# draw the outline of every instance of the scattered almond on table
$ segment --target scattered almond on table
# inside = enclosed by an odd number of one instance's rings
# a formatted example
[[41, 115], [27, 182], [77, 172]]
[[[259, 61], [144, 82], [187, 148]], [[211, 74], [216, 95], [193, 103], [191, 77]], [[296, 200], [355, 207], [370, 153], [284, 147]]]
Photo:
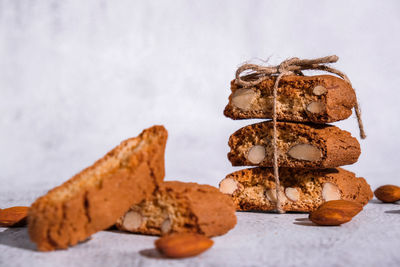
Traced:
[[3, 227], [7, 227], [24, 226], [26, 225], [26, 221], [28, 210], [30, 208], [23, 206], [14, 206], [16, 207], [12, 207], [4, 209], [0, 209], [0, 226]]
[[378, 187], [375, 191], [374, 193], [377, 198], [383, 202], [388, 203], [393, 203], [400, 200], [400, 187], [395, 185], [383, 185], [385, 186]]
[[208, 249], [212, 246], [214, 242], [209, 238], [203, 235], [194, 233], [176, 233], [164, 236], [156, 240], [155, 243], [156, 248], [160, 253], [169, 258], [182, 258], [195, 256], [202, 253]]
[[309, 214], [309, 219], [313, 222], [318, 225], [327, 226], [337, 226], [349, 222], [355, 216], [363, 209], [362, 205], [358, 203], [353, 201], [341, 200], [333, 200], [324, 203], [317, 209]]

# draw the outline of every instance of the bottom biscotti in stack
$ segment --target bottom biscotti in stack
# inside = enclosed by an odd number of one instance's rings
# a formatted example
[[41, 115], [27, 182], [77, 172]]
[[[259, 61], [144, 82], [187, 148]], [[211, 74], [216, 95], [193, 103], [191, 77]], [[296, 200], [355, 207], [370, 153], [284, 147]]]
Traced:
[[224, 234], [234, 227], [236, 223], [235, 208], [234, 204], [229, 197], [219, 192], [217, 188], [207, 185], [200, 185], [196, 183], [187, 183], [175, 181], [171, 181], [162, 183], [151, 199], [145, 200], [138, 204], [131, 206], [130, 210], [123, 216], [118, 221], [116, 225], [119, 229], [135, 233], [139, 233], [153, 235], [163, 235], [171, 233], [193, 232], [203, 234], [207, 236], [215, 236]]
[[[357, 178], [354, 173], [345, 170], [341, 168], [321, 169], [279, 168], [281, 185], [280, 196], [283, 210], [288, 211], [294, 211], [309, 212], [319, 207], [323, 202], [341, 199], [355, 201], [365, 206], [373, 196], [371, 189], [364, 178]], [[258, 167], [238, 171], [230, 174], [220, 182], [219, 187], [221, 192], [231, 196], [236, 205], [237, 210], [246, 211], [271, 211], [276, 210], [276, 202], [277, 202], [275, 181], [272, 168], [264, 168]]]

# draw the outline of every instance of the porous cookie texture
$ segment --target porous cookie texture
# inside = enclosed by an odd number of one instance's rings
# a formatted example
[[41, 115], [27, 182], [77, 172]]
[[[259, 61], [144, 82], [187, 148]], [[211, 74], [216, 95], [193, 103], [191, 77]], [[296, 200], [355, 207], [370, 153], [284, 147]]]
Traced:
[[[278, 165], [282, 167], [315, 168], [331, 168], [356, 163], [361, 152], [359, 143], [356, 138], [352, 137], [350, 133], [331, 125], [307, 124], [284, 122], [277, 122], [277, 137], [278, 159]], [[231, 162], [233, 166], [248, 166], [273, 167], [273, 125], [272, 121], [267, 121], [243, 127], [231, 135], [228, 143], [230, 147], [228, 158]]]
[[[290, 211], [309, 212], [316, 209], [323, 203], [327, 201], [341, 199], [355, 201], [365, 206], [373, 196], [371, 189], [364, 178], [356, 178], [355, 174], [340, 168], [312, 170], [291, 168], [279, 168], [279, 175], [281, 187], [280, 192], [281, 201], [283, 210]], [[262, 168], [258, 167], [238, 171], [228, 175], [220, 183], [220, 191], [231, 196], [236, 205], [237, 210], [244, 211], [271, 211], [276, 209], [276, 186], [272, 168]]]
[[37, 244], [37, 248], [41, 251], [50, 251], [56, 249], [64, 249], [86, 239], [94, 233], [112, 226], [132, 205], [139, 203], [144, 199], [150, 197], [164, 177], [164, 153], [167, 137], [167, 132], [163, 126], [154, 126], [145, 130], [137, 137], [126, 140], [92, 165], [76, 175], [63, 184], [53, 189], [35, 201], [29, 209], [28, 220], [29, 233], [31, 240]]
[[[348, 118], [352, 113], [351, 109], [355, 106], [356, 100], [356, 96], [354, 90], [349, 83], [337, 77], [329, 75], [309, 76], [296, 76], [284, 76], [281, 80], [277, 92], [277, 119], [284, 121], [309, 122], [318, 123], [330, 123]], [[231, 81], [231, 89], [232, 93], [229, 97], [229, 102], [224, 111], [225, 116], [235, 119], [266, 118], [272, 118], [273, 100], [273, 88], [275, 83], [276, 77], [271, 77], [256, 85], [249, 88], [244, 88]]]
[[193, 232], [203, 234], [207, 236], [215, 236], [224, 234], [234, 227], [236, 223], [235, 208], [234, 204], [230, 197], [223, 194], [216, 188], [208, 185], [200, 185], [196, 183], [187, 183], [175, 181], [163, 182], [155, 193], [153, 198], [132, 206], [128, 212], [118, 220], [116, 225], [119, 229], [135, 233], [139, 233], [153, 235], [162, 235], [177, 232]]

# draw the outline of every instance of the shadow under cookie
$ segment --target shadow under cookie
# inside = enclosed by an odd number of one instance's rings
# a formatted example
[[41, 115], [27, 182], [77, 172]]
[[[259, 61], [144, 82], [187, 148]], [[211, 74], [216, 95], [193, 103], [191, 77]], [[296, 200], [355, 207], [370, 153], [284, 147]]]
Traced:
[[4, 245], [12, 247], [14, 247], [27, 250], [36, 251], [36, 245], [30, 240], [27, 229], [26, 227], [19, 227], [15, 228], [8, 228], [1, 232], [0, 233], [0, 245]]

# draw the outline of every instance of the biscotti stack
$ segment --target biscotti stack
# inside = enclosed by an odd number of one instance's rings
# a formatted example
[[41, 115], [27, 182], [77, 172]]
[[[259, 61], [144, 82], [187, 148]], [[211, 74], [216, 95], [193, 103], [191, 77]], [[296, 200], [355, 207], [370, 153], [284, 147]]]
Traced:
[[[357, 140], [348, 132], [327, 124], [348, 118], [351, 114], [356, 102], [355, 92], [351, 85], [342, 79], [331, 75], [308, 76], [288, 75], [281, 77], [276, 96], [277, 162], [279, 167], [280, 189], [276, 190], [273, 167], [273, 122], [270, 120], [246, 126], [233, 133], [229, 140], [230, 151], [227, 155], [233, 166], [255, 166], [257, 167], [237, 171], [226, 176], [220, 183], [220, 191], [231, 196], [239, 210], [248, 211], [254, 210], [267, 211], [277, 210], [277, 192], [278, 190], [282, 210], [310, 212], [326, 201], [340, 199], [356, 201], [364, 205], [372, 198], [372, 191], [364, 178], [357, 178], [355, 174], [337, 167], [355, 163], [360, 155], [360, 146]], [[271, 119], [273, 114], [273, 90], [277, 76], [271, 76], [254, 85], [245, 87], [232, 80], [229, 102], [224, 111], [225, 116], [235, 120], [256, 118]]]

